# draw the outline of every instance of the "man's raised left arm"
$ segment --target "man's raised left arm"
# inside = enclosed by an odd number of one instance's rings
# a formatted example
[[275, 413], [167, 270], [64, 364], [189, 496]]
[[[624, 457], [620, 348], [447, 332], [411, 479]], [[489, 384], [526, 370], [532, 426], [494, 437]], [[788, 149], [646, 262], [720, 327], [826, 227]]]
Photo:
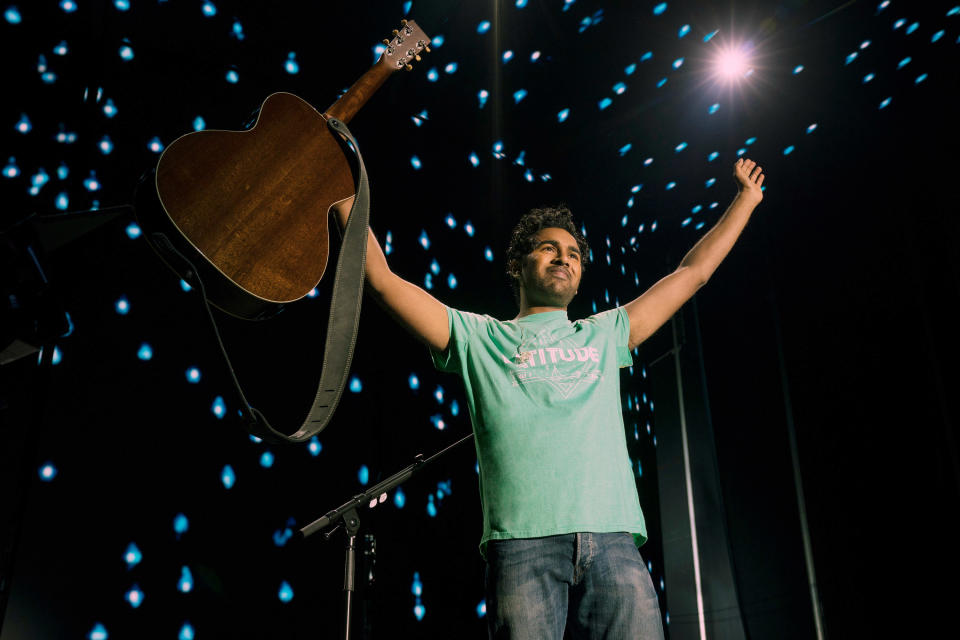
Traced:
[[629, 348], [634, 348], [648, 338], [678, 311], [711, 276], [729, 252], [744, 229], [753, 211], [763, 198], [761, 187], [764, 179], [761, 168], [754, 161], [742, 158], [735, 163], [734, 175], [739, 187], [737, 196], [715, 225], [705, 234], [685, 256], [677, 269], [657, 282], [643, 294], [625, 305], [630, 323]]

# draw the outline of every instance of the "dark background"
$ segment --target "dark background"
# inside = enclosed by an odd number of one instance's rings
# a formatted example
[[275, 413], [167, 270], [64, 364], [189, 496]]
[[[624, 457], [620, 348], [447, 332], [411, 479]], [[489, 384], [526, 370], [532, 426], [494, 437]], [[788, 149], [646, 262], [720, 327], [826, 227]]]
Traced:
[[[390, 79], [350, 124], [364, 153], [372, 189], [371, 223], [381, 241], [391, 232], [393, 270], [421, 286], [434, 258], [441, 265], [432, 292], [446, 304], [507, 319], [516, 313], [501, 266], [509, 227], [528, 206], [565, 201], [585, 227], [595, 260], [569, 313], [573, 319], [627, 301], [674, 268], [735, 195], [730, 169], [744, 143], [767, 174], [765, 198], [729, 258], [695, 298], [720, 473], [741, 607], [751, 637], [811, 637], [813, 628], [787, 434], [788, 415], [795, 424], [818, 583], [828, 636], [849, 637], [895, 630], [910, 634], [942, 627], [952, 616], [950, 579], [959, 566], [952, 525], [958, 508], [957, 407], [949, 374], [958, 352], [954, 314], [960, 294], [956, 100], [959, 15], [947, 16], [952, 4], [800, 2], [671, 3], [661, 16], [647, 3], [528, 3], [414, 2], [409, 14], [428, 34], [446, 39], [411, 72]], [[470, 432], [459, 380], [433, 372], [426, 352], [367, 300], [353, 370], [363, 389], [346, 395], [316, 457], [303, 446], [272, 447], [250, 441], [231, 414], [237, 405], [195, 292], [185, 292], [142, 240], [126, 237], [126, 214], [42, 259], [56, 300], [72, 315], [73, 334], [55, 340], [63, 359], [45, 375], [29, 357], [2, 367], [2, 487], [7, 605], [2, 638], [85, 636], [100, 622], [113, 637], [175, 637], [188, 620], [199, 637], [333, 637], [339, 625], [343, 541], [273, 544], [274, 531], [301, 526], [361, 490], [356, 470], [367, 464], [372, 482]], [[21, 6], [22, 24], [0, 23], [9, 91], [0, 111], [0, 154], [20, 167], [21, 176], [1, 181], [4, 228], [33, 213], [56, 213], [56, 195], [69, 193], [69, 211], [129, 203], [136, 179], [158, 161], [146, 144], [155, 135], [168, 145], [202, 115], [208, 128], [239, 129], [268, 93], [286, 89], [323, 109], [371, 65], [372, 48], [404, 13], [403, 2], [379, 2], [318, 9], [304, 3], [217, 3], [216, 16], [204, 17], [200, 2], [169, 1], [118, 10], [110, 2], [82, 2], [68, 15], [54, 1]], [[404, 487], [406, 505], [398, 510], [392, 500], [360, 516], [377, 539], [377, 578], [370, 619], [377, 637], [482, 637], [482, 563], [476, 550], [480, 526], [473, 453], [468, 444]], [[252, 403], [291, 432], [305, 414], [319, 375], [330, 278], [322, 280], [318, 293], [267, 322], [249, 323], [218, 315], [228, 348]], [[644, 401], [646, 365], [660, 355], [656, 340], [640, 348], [622, 386], [628, 442], [644, 471], [637, 484], [652, 533], [643, 551], [656, 582], [663, 576], [657, 517], [656, 412]], [[754, 43], [755, 74], [731, 87], [709, 77], [718, 44], [743, 40]], [[422, 578], [424, 619], [414, 617], [413, 572]], [[143, 562], [128, 570], [122, 556], [131, 540], [143, 551]], [[52, 178], [35, 197], [26, 192], [39, 166]], [[190, 566], [195, 586], [187, 595], [176, 590], [182, 566]], [[42, 53], [58, 79], [45, 85], [35, 69]], [[133, 609], [123, 596], [134, 583], [145, 593], [142, 606]], [[189, 516], [190, 529], [177, 540], [172, 522], [179, 511]], [[41, 482], [36, 470], [48, 460], [59, 470], [52, 482]], [[227, 491], [218, 479], [226, 463], [236, 471], [236, 485]], [[81, 184], [93, 169], [104, 188], [92, 195]], [[78, 134], [72, 146], [53, 140], [61, 126]], [[128, 63], [116, 54], [125, 37], [136, 53]], [[294, 50], [301, 72], [290, 76], [282, 66]], [[229, 409], [222, 420], [209, 410], [218, 395]], [[17, 287], [18, 272], [5, 261], [7, 290]], [[109, 156], [96, 148], [104, 133], [116, 144]], [[13, 128], [23, 113], [33, 122], [26, 136]], [[285, 579], [295, 594], [286, 604], [276, 594]], [[121, 294], [131, 302], [129, 315], [112, 311]], [[142, 341], [154, 348], [150, 362], [135, 357]], [[203, 371], [197, 386], [185, 382], [189, 365]], [[266, 448], [277, 457], [268, 470], [257, 463]], [[109, 96], [119, 109], [107, 119], [100, 108]], [[235, 86], [222, 79], [232, 65], [241, 75]], [[50, 53], [62, 39], [70, 45], [66, 57]], [[450, 481], [451, 493], [436, 499], [437, 483]], [[429, 118], [418, 128], [410, 118], [426, 108]], [[230, 36], [235, 19], [243, 25], [243, 41]], [[55, 176], [61, 161], [71, 168], [66, 181]], [[484, 18], [496, 24], [484, 35], [475, 29]], [[440, 413], [447, 425], [441, 432], [429, 420]], [[511, 95], [520, 87], [530, 93], [517, 105]], [[438, 516], [425, 514], [432, 493]], [[490, 154], [501, 139], [506, 158]], [[492, 95], [478, 110], [480, 88]], [[668, 613], [670, 584], [660, 599]]]

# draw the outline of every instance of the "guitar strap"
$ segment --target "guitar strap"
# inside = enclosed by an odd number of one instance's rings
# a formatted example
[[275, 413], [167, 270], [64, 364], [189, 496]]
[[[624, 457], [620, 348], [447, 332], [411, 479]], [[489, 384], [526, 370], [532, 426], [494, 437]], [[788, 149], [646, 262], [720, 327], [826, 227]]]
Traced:
[[363, 289], [365, 256], [367, 245], [369, 214], [369, 188], [367, 174], [355, 139], [344, 123], [334, 118], [327, 117], [328, 126], [349, 141], [351, 150], [356, 154], [359, 176], [356, 196], [345, 227], [333, 285], [320, 381], [313, 405], [305, 421], [295, 433], [288, 435], [275, 429], [261, 412], [247, 402], [224, 346], [202, 283], [195, 268], [172, 245], [163, 234], [154, 234], [155, 238], [177, 254], [188, 264], [201, 291], [209, 318], [241, 404], [240, 414], [243, 425], [249, 433], [271, 443], [301, 443], [308, 440], [327, 426], [337, 406], [346, 383], [353, 355], [359, 322]]

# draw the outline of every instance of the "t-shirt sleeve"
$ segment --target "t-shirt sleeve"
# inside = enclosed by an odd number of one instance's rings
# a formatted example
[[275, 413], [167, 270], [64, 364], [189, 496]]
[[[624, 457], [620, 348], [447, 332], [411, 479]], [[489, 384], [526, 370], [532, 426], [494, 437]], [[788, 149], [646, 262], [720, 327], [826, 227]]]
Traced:
[[448, 323], [450, 338], [447, 348], [443, 351], [430, 350], [431, 358], [436, 369], [446, 372], [460, 373], [471, 336], [484, 324], [484, 317], [477, 314], [462, 311], [447, 307]]
[[630, 324], [628, 313], [623, 306], [601, 312], [592, 316], [597, 325], [608, 332], [616, 347], [618, 366], [622, 368], [632, 366], [633, 360], [629, 347]]

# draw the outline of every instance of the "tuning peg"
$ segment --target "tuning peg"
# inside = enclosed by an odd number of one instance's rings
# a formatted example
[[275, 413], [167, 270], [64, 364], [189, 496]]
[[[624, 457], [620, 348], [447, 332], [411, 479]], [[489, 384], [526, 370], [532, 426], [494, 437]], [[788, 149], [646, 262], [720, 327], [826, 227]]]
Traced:
[[392, 34], [395, 36], [399, 35], [399, 31], [397, 29], [393, 29], [395, 30], [392, 30]]
[[415, 60], [420, 63], [421, 59], [420, 55], [415, 55]]
[[406, 19], [402, 19], [401, 22], [401, 26], [406, 26], [407, 24], [408, 23]]
[[431, 50], [429, 46], [430, 45], [424, 45], [424, 50], [429, 53]]
[[406, 70], [408, 71], [412, 70], [413, 66], [408, 63], [404, 65]]
[[389, 45], [390, 41], [387, 39], [383, 39], [382, 43], [385, 45]]

